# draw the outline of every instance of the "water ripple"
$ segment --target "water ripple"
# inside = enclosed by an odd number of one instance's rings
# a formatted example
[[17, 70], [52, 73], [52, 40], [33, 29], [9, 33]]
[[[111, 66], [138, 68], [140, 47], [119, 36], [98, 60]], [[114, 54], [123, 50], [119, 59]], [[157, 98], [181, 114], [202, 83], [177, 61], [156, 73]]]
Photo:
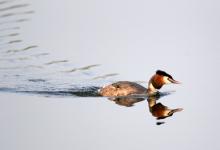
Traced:
[[8, 13], [0, 15], [0, 18], [4, 18], [13, 16], [20, 15], [32, 14], [35, 12], [33, 11], [26, 11], [24, 12], [10, 13]]
[[9, 50], [7, 50], [6, 53], [14, 53], [21, 52], [33, 49], [33, 48], [37, 48], [39, 46], [35, 45], [31, 45], [33, 46], [29, 46], [21, 49]]
[[14, 5], [3, 8], [0, 8], [0, 12], [11, 10], [25, 7], [29, 6], [29, 4], [16, 4], [18, 5]]
[[88, 70], [92, 68], [100, 66], [100, 64], [95, 64], [93, 65], [89, 65], [84, 67], [76, 68], [70, 70], [64, 71], [63, 72], [71, 73], [77, 71], [84, 70]]
[[64, 63], [69, 61], [67, 60], [55, 60], [57, 61], [53, 60], [55, 61], [51, 61], [47, 63], [44, 64], [46, 65], [50, 65], [60, 63]]
[[117, 76], [119, 74], [117, 73], [110, 73], [112, 74], [107, 74], [100, 76], [99, 76], [92, 78], [92, 80], [103, 79], [114, 76]]
[[[19, 1], [11, 0], [5, 1], [0, 2], [0, 62], [0, 92], [18, 92], [22, 93], [47, 95], [72, 96], [98, 96], [97, 90], [99, 89], [98, 80], [100, 83], [100, 79], [104, 79], [118, 75], [117, 73], [110, 73], [102, 75], [92, 70], [93, 69], [102, 66], [99, 64], [90, 64], [83, 66], [79, 64], [72, 63], [72, 61], [70, 60], [57, 57], [52, 57], [49, 52], [41, 49], [41, 47], [35, 44], [31, 44], [26, 41], [26, 39], [21, 38], [22, 25], [28, 21], [32, 20], [32, 15], [34, 15], [35, 11], [30, 9], [30, 4], [23, 2], [18, 5]], [[16, 2], [17, 4], [13, 3]]]

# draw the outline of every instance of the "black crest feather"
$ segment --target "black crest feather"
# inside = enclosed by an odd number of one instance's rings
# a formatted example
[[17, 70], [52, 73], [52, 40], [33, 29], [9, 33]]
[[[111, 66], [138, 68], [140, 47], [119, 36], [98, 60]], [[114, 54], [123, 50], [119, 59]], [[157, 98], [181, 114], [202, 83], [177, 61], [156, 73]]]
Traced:
[[157, 69], [156, 74], [169, 77], [169, 78], [173, 79], [173, 77], [164, 71], [158, 70]]

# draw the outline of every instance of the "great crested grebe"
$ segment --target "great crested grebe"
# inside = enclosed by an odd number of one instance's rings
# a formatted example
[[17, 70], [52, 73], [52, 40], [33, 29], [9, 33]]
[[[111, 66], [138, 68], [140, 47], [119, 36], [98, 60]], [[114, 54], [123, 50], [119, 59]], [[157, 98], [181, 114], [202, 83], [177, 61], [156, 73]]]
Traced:
[[156, 100], [157, 100], [156, 98], [152, 96], [153, 97], [150, 97], [146, 100], [148, 100], [149, 111], [150, 109], [151, 114], [159, 120], [160, 119], [164, 119], [173, 115], [174, 113], [179, 112], [183, 110], [184, 109], [180, 108], [171, 109], [161, 103], [157, 103]]
[[148, 83], [148, 88], [146, 88], [134, 82], [126, 81], [120, 81], [103, 87], [99, 90], [99, 94], [102, 96], [125, 96], [137, 94], [142, 94], [153, 95], [158, 92], [156, 91], [159, 89], [163, 86], [163, 85], [171, 83], [177, 84], [181, 83], [173, 79], [173, 77], [165, 72], [160, 70], [157, 70], [155, 75], [153, 75], [150, 79]]

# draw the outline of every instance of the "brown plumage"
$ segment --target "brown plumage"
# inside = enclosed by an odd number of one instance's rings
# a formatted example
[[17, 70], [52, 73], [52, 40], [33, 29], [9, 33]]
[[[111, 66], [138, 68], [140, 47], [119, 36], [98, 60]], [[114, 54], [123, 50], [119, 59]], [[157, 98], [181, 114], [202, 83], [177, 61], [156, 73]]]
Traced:
[[174, 113], [179, 112], [183, 110], [182, 108], [171, 109], [161, 103], [156, 103], [156, 98], [152, 97], [151, 97], [149, 98], [148, 99], [148, 103], [149, 109], [153, 116], [157, 118], [158, 119], [164, 119], [164, 118], [172, 116]]
[[145, 93], [147, 89], [144, 87], [134, 82], [124, 81], [119, 81], [121, 82], [114, 83], [110, 85], [104, 87], [100, 90], [99, 94], [105, 96], [125, 96], [133, 94], [141, 94]]
[[159, 70], [157, 70], [155, 75], [153, 75], [149, 81], [148, 86], [148, 88], [146, 88], [134, 82], [126, 81], [121, 81], [111, 84], [107, 86], [103, 87], [99, 90], [99, 94], [102, 96], [126, 96], [136, 94], [145, 94], [149, 95], [154, 94], [158, 91], [156, 90], [159, 89], [165, 84], [172, 83], [179, 83], [179, 82], [174, 80], [171, 75], [170, 75], [163, 71]]
[[117, 104], [123, 106], [130, 107], [134, 105], [134, 104], [142, 101], [146, 99], [145, 98], [141, 98], [131, 97], [124, 96], [120, 97], [109, 97], [108, 99], [115, 102]]

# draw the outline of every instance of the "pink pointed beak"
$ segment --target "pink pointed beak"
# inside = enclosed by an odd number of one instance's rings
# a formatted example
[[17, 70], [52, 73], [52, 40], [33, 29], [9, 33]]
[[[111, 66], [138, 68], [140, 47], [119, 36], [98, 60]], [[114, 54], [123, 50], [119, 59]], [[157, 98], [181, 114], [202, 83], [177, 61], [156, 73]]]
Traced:
[[169, 78], [169, 81], [172, 83], [176, 84], [180, 84], [182, 83], [173, 79]]

